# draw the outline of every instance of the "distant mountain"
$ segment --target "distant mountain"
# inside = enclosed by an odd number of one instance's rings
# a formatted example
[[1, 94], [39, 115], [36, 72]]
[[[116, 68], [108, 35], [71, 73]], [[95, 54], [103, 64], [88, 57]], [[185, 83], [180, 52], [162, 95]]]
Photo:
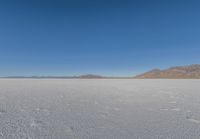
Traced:
[[197, 65], [182, 66], [172, 67], [168, 69], [163, 70], [157, 69], [152, 70], [150, 71], [136, 76], [135, 78], [143, 79], [148, 78], [158, 78], [175, 79], [200, 79], [200, 65], [196, 64]]
[[100, 78], [106, 78], [104, 77], [99, 75], [87, 74], [85, 75], [76, 76], [76, 78], [90, 79], [92, 79], [95, 78], [93, 79]]
[[45, 78], [43, 79], [48, 78], [63, 79], [77, 79], [75, 78], [79, 79], [83, 79], [81, 78], [86, 79], [91, 79], [102, 78], [106, 78], [106, 77], [98, 75], [88, 74], [84, 75], [76, 76], [13, 76], [1, 77], [4, 78], [40, 78], [38, 79], [42, 78], [40, 79]]

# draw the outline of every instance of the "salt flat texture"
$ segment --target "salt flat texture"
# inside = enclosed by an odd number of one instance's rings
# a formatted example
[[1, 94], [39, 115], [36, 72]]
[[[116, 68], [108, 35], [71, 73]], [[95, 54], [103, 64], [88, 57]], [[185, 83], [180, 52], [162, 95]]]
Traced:
[[22, 79], [0, 79], [0, 139], [200, 139], [200, 80], [162, 80], [106, 79]]

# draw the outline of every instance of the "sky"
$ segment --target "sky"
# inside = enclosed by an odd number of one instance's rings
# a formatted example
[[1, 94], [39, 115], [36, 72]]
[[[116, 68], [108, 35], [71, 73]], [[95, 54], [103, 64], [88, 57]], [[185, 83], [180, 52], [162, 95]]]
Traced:
[[111, 76], [132, 76], [154, 68], [159, 68], [163, 69], [172, 66], [196, 64], [200, 64], [200, 1], [196, 0], [0, 0], [0, 76], [30, 76], [35, 75], [42, 76], [63, 76], [87, 74], [97, 74]]

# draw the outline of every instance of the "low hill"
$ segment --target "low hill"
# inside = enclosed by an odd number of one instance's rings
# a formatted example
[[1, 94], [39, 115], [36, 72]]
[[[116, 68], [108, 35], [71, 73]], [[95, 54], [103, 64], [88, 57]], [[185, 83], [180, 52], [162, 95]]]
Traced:
[[85, 75], [83, 75], [77, 76], [77, 78], [90, 79], [102, 78], [106, 78], [104, 77], [99, 75], [87, 74]]
[[158, 78], [175, 79], [200, 79], [200, 65], [196, 64], [197, 65], [182, 66], [172, 67], [164, 70], [156, 69], [150, 71], [136, 76], [135, 78], [143, 79], [148, 78], [152, 79], [154, 78]]

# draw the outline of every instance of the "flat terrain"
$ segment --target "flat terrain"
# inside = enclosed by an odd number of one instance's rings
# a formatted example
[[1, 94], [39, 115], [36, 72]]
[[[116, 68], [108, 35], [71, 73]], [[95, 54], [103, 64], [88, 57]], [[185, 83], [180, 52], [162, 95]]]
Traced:
[[200, 139], [200, 80], [148, 80], [120, 79], [59, 79], [0, 79], [0, 139]]

